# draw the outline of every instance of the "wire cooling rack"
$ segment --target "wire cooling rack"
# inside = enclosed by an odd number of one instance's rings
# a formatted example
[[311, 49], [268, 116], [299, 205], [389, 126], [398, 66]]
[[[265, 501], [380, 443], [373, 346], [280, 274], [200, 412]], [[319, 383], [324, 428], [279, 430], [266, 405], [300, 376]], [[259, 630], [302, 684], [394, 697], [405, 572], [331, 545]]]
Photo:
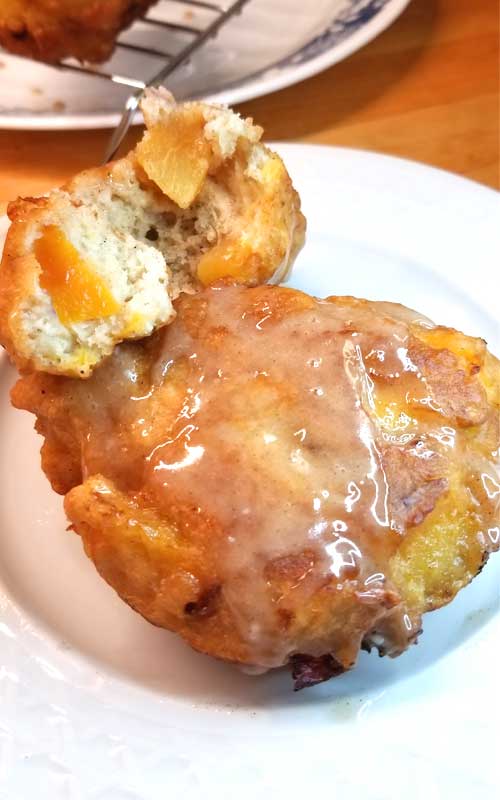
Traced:
[[[215, 36], [221, 27], [232, 17], [240, 12], [248, 0], [236, 0], [230, 3], [217, 3], [206, 0], [164, 0], [155, 5], [149, 12], [135, 21], [116, 41], [116, 54], [125, 53], [136, 53], [150, 58], [149, 62], [141, 58], [141, 76], [112, 69], [114, 58], [106, 66], [77, 64], [73, 59], [67, 59], [58, 63], [57, 68], [103, 79], [135, 89], [142, 89], [159, 83], [188, 58], [211, 37]], [[176, 48], [162, 46], [161, 40], [171, 33], [178, 34], [180, 47]], [[194, 10], [202, 12], [202, 20], [198, 19], [197, 24], [189, 24]], [[163, 60], [163, 66], [158, 70], [158, 59]], [[172, 45], [171, 36], [168, 43]]]
[[[144, 91], [147, 87], [161, 85], [169, 75], [182, 64], [210, 38], [216, 36], [220, 28], [232, 17], [240, 12], [248, 0], [237, 0], [225, 6], [203, 0], [169, 0], [168, 5], [184, 6], [186, 22], [175, 22], [168, 18], [161, 18], [147, 15], [140, 19], [142, 23], [179, 32], [189, 37], [188, 42], [175, 53], [160, 51], [155, 47], [134, 44], [128, 41], [118, 40], [117, 48], [133, 49], [156, 58], [159, 56], [165, 60], [163, 66], [144, 81], [108, 72], [99, 72], [100, 77], [135, 88], [135, 92], [128, 97], [121, 120], [111, 137], [105, 154], [104, 163], [110, 161], [116, 154], [131, 124]], [[201, 9], [210, 15], [205, 26], [201, 27], [185, 24], [189, 18], [190, 7]], [[71, 66], [72, 69], [83, 69], [78, 66]]]
[[222, 26], [241, 11], [249, 0], [222, 0], [218, 2], [210, 0], [161, 0], [118, 36], [112, 58], [103, 65], [82, 64], [74, 59], [65, 59], [54, 65], [55, 69], [76, 73], [128, 87], [133, 91], [126, 101], [122, 118], [111, 138], [105, 157], [105, 162], [109, 161], [116, 153], [133, 119], [144, 91], [147, 87], [161, 85], [180, 66], [187, 63], [192, 55], [209, 39], [216, 36]]

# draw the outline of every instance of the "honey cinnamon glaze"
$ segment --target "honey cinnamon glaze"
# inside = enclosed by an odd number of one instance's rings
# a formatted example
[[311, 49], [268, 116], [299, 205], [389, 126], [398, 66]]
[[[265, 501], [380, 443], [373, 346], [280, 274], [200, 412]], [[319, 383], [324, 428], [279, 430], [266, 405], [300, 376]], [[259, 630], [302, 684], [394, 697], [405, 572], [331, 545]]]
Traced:
[[[96, 524], [76, 488], [67, 498], [67, 511], [101, 572], [127, 600], [152, 621], [181, 631], [197, 648], [250, 665], [277, 667], [299, 652], [315, 657], [329, 653], [343, 669], [352, 666], [363, 641], [395, 656], [419, 633], [422, 612], [447, 601], [476, 573], [489, 550], [494, 549], [500, 489], [497, 466], [498, 408], [492, 401], [498, 378], [482, 342], [436, 327], [401, 306], [342, 298], [320, 301], [296, 291], [275, 287], [217, 286], [178, 302], [178, 320], [145, 343], [122, 345], [88, 382], [48, 377], [45, 391], [53, 398], [37, 408], [41, 428], [54, 448], [54, 396], [64, 397], [64, 413], [72, 418], [76, 439], [81, 443], [82, 479], [103, 475], [93, 487], [96, 504], [116, 490], [133, 499], [128, 526], [139, 524], [132, 508], [149, 508], [155, 519], [168, 520], [182, 546], [196, 550], [191, 564], [183, 560], [179, 607], [163, 612], [158, 597], [170, 578], [152, 565], [148, 603], [98, 560]], [[454, 551], [447, 561], [438, 551], [453, 538]], [[421, 556], [427, 538], [437, 550]], [[153, 522], [146, 536], [158, 536]]]

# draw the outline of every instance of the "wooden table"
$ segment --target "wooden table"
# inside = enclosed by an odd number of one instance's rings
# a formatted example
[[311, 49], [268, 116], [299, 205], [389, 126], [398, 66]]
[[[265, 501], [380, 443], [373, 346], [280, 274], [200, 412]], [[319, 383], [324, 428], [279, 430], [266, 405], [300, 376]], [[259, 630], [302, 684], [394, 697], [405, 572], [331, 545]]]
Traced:
[[[242, 105], [239, 110], [264, 125], [268, 139], [291, 139], [368, 149], [405, 157], [441, 167], [495, 187], [499, 188], [499, 122], [498, 65], [499, 35], [498, 0], [414, 0], [393, 26], [373, 42], [347, 60], [308, 81]], [[22, 132], [0, 131], [0, 211], [4, 210], [6, 201], [19, 195], [39, 194], [60, 183], [77, 171], [99, 162], [108, 136], [107, 130], [77, 132]], [[130, 134], [130, 144], [137, 138], [138, 130]]]

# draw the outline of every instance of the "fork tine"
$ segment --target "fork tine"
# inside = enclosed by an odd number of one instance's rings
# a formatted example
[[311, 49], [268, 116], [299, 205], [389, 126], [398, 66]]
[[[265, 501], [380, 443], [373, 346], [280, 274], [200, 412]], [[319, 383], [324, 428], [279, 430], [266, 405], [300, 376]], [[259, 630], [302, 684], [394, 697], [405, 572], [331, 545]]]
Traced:
[[130, 127], [146, 87], [144, 87], [128, 97], [125, 105], [125, 109], [118, 125], [114, 131], [108, 143], [104, 158], [104, 164], [108, 163], [114, 158]]

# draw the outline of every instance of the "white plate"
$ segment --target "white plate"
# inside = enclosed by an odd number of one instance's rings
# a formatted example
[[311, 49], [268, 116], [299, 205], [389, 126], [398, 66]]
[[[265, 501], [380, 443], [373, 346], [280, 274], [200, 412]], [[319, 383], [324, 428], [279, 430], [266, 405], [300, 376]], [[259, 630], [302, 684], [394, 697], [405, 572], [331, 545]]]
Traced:
[[[343, 800], [454, 800], [498, 798], [498, 666], [500, 659], [500, 556], [493, 556], [482, 574], [447, 607], [426, 617], [420, 644], [395, 661], [362, 654], [353, 673], [294, 695], [288, 673], [252, 678], [193, 652], [173, 635], [151, 626], [130, 610], [96, 574], [77, 537], [66, 532], [60, 499], [52, 493], [40, 470], [32, 416], [9, 409], [7, 389], [14, 377], [4, 358], [0, 370], [0, 484], [2, 488], [0, 519], [0, 800], [179, 800], [253, 800], [260, 798], [334, 797]], [[494, 192], [454, 176], [408, 162], [368, 153], [308, 146], [279, 146], [302, 197], [309, 224], [308, 244], [299, 259], [291, 284], [318, 294], [349, 293], [406, 303], [441, 322], [487, 338], [493, 351], [500, 351], [497, 317], [499, 290], [497, 257], [499, 198]]]
[[[233, 104], [274, 91], [307, 78], [345, 58], [371, 40], [392, 23], [408, 4], [409, 0], [251, 0], [242, 15], [229, 22], [216, 39], [210, 42], [184, 67], [169, 79], [168, 86], [179, 99], [202, 95], [218, 102]], [[87, 128], [115, 126], [130, 90], [95, 77], [85, 77], [0, 53], [0, 124], [4, 128], [51, 129]], [[104, 66], [105, 71], [146, 79], [160, 69], [161, 60], [118, 50], [111, 62]], [[186, 38], [163, 31], [154, 32], [137, 22], [133, 29], [120, 37], [122, 41], [152, 45], [174, 52], [186, 43]], [[162, 0], [149, 14], [185, 23], [179, 3]], [[206, 13], [194, 9], [189, 23], [201, 27], [206, 25]]]

